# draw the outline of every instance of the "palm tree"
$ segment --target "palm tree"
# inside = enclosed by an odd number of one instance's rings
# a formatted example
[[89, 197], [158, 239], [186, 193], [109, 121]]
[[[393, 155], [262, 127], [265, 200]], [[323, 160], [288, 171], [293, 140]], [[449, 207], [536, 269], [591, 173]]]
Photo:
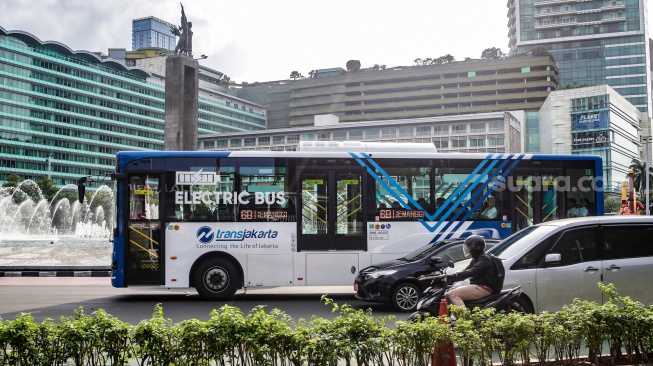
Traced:
[[[646, 176], [646, 164], [636, 159], [632, 159], [631, 166], [630, 164], [629, 169], [633, 170], [633, 181], [634, 187], [641, 196], [645, 194]], [[653, 169], [649, 169], [649, 189], [650, 191], [650, 186], [653, 182]]]

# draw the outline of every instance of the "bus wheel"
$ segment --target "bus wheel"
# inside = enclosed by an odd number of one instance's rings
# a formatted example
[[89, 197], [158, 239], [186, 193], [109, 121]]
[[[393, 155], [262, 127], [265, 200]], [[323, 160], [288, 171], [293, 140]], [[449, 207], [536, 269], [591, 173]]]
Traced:
[[236, 269], [231, 262], [222, 258], [214, 258], [202, 262], [198, 265], [193, 274], [193, 283], [201, 298], [208, 300], [226, 300], [232, 297], [236, 292], [238, 285], [238, 277]]
[[411, 283], [405, 282], [398, 285], [393, 292], [391, 301], [394, 308], [399, 311], [404, 312], [409, 312], [415, 310], [419, 299], [420, 293], [418, 287]]

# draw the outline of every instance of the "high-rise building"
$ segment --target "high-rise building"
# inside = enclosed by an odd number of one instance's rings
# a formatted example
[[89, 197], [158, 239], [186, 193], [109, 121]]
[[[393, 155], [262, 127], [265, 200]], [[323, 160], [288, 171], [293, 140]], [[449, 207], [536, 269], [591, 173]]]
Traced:
[[646, 135], [650, 134], [651, 94], [650, 47], [647, 26], [646, 0], [508, 0], [507, 5], [508, 9], [509, 45], [511, 53], [528, 52], [539, 46], [543, 46], [557, 61], [559, 72], [559, 89], [607, 84], [624, 97], [642, 112], [642, 127]]
[[171, 29], [174, 25], [155, 17], [150, 16], [132, 20], [132, 50], [137, 50], [143, 48], [148, 48], [153, 47], [174, 50], [176, 46], [176, 37], [171, 33]]
[[440, 65], [408, 66], [383, 69], [362, 69], [356, 72], [334, 69], [318, 70], [312, 78], [248, 86], [242, 92], [252, 88], [267, 89], [267, 95], [248, 94], [249, 98], [259, 97], [267, 98], [256, 102], [268, 105], [268, 128], [281, 128], [313, 125], [314, 115], [333, 114], [342, 122], [376, 121], [458, 115], [514, 110], [522, 110], [536, 113], [551, 91], [557, 90], [557, 69], [553, 60], [549, 57], [516, 56], [498, 60], [469, 60]]
[[[5, 182], [10, 174], [17, 174], [23, 179], [39, 180], [48, 176], [59, 186], [73, 183], [82, 176], [103, 174], [115, 170], [115, 152], [123, 150], [164, 150], [165, 74], [138, 67], [129, 67], [119, 61], [88, 51], [74, 51], [60, 42], [42, 41], [25, 31], [7, 31], [0, 26], [0, 183]], [[198, 131], [199, 135], [264, 129], [266, 121], [265, 107], [225, 93], [215, 81], [222, 73], [204, 68], [200, 76], [198, 116]], [[165, 57], [160, 57], [154, 60], [164, 63]]]

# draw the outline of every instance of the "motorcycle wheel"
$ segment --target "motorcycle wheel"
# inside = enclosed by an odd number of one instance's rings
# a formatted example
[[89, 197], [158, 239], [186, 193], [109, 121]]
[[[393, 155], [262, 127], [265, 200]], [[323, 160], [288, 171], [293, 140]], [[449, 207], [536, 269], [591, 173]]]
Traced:
[[512, 301], [509, 305], [509, 312], [517, 312], [523, 314], [533, 313], [533, 311], [531, 311], [530, 307], [526, 301], [520, 297], [517, 297], [516, 299]]
[[424, 311], [417, 311], [413, 313], [407, 318], [407, 321], [414, 322], [421, 322], [424, 318], [425, 317], [429, 315], [429, 313]]

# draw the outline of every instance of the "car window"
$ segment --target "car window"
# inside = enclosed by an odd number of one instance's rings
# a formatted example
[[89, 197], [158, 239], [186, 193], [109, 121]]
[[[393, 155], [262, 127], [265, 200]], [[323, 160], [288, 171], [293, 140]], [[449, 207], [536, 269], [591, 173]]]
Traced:
[[422, 247], [410, 253], [402, 258], [408, 261], [413, 261], [420, 260], [428, 256], [437, 248], [441, 247], [444, 243], [442, 240], [433, 244], [429, 244]]
[[442, 258], [444, 262], [452, 261], [455, 262], [465, 259], [463, 248], [463, 241], [450, 246], [435, 255]]
[[543, 259], [544, 255], [548, 248], [550, 248], [552, 243], [556, 241], [558, 235], [552, 235], [552, 236], [544, 240], [540, 243], [530, 250], [515, 263], [511, 268], [511, 270], [532, 269], [537, 268]]
[[634, 226], [631, 225], [627, 226], [603, 226], [603, 250], [605, 259], [617, 259], [643, 257], [653, 256], [653, 230], [653, 226], [647, 225], [640, 225]]
[[492, 248], [488, 252], [500, 258], [505, 259], [511, 258], [531, 245], [535, 242], [557, 228], [557, 226], [549, 225], [536, 225], [524, 229], [510, 236]]
[[596, 251], [596, 228], [593, 226], [586, 228], [566, 231], [550, 251], [549, 253], [557, 253], [561, 255], [561, 261], [556, 265], [569, 265], [596, 260], [597, 256]]

